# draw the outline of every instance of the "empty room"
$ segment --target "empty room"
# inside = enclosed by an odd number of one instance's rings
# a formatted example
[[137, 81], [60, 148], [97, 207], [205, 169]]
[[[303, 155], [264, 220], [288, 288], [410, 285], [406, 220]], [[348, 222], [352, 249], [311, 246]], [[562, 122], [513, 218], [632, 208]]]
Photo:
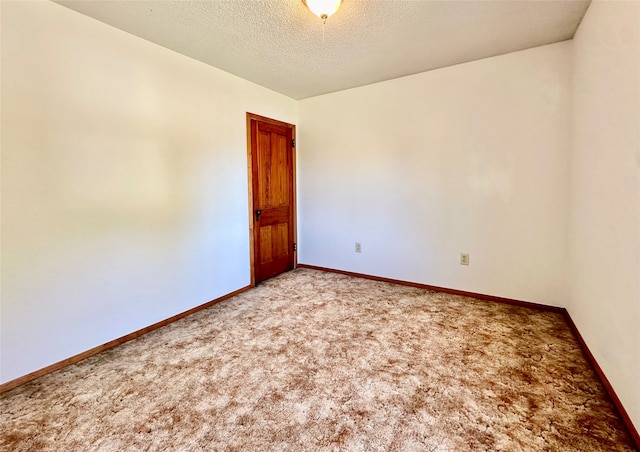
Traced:
[[397, 451], [640, 450], [640, 2], [635, 0], [161, 0], [0, 0], [1, 126], [0, 449], [10, 451], [55, 450], [314, 450]]

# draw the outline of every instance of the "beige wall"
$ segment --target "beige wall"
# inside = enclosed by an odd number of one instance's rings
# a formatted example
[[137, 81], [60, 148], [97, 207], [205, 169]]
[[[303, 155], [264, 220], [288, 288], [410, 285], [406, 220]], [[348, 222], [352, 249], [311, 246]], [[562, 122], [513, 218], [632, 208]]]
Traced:
[[569, 229], [570, 247], [569, 273], [570, 293], [567, 308], [593, 354], [612, 384], [637, 428], [640, 429], [640, 1], [593, 1], [573, 41], [574, 62], [573, 77], [573, 138], [571, 164], [570, 221]]
[[[304, 100], [299, 103], [299, 234], [301, 243], [299, 261], [303, 263], [560, 306], [565, 302], [566, 239], [569, 147], [571, 42], [563, 42]], [[460, 252], [470, 253], [470, 267], [459, 265]], [[362, 242], [362, 254], [354, 253], [354, 242]]]
[[249, 284], [249, 261], [245, 111], [249, 111], [295, 123], [298, 110], [295, 101], [201, 63], [128, 34], [50, 2], [2, 2], [2, 278], [1, 379], [3, 383], [186, 310]]

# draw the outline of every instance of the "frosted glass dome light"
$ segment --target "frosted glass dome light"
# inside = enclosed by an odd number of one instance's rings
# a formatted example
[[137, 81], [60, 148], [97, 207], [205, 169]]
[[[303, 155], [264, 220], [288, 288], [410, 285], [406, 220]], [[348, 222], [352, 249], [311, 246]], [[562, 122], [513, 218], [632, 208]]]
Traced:
[[312, 12], [325, 22], [332, 15], [341, 7], [342, 0], [302, 0], [307, 7]]

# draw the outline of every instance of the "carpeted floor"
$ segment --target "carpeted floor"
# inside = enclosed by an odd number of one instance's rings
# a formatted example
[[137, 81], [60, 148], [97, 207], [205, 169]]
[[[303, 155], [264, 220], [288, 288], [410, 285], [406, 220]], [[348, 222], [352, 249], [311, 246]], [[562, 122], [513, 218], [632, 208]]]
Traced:
[[621, 423], [561, 315], [300, 268], [273, 279], [252, 290], [116, 348], [1, 395], [2, 450], [126, 451], [255, 450], [443, 451], [518, 450], [589, 451], [634, 450]]

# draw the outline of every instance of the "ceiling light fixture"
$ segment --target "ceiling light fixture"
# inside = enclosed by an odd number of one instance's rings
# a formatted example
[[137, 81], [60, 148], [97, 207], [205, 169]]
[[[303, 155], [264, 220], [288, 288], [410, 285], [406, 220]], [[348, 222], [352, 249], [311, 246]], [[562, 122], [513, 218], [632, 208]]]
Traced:
[[342, 0], [302, 0], [309, 10], [319, 17], [325, 24], [327, 19], [335, 13], [341, 6]]

